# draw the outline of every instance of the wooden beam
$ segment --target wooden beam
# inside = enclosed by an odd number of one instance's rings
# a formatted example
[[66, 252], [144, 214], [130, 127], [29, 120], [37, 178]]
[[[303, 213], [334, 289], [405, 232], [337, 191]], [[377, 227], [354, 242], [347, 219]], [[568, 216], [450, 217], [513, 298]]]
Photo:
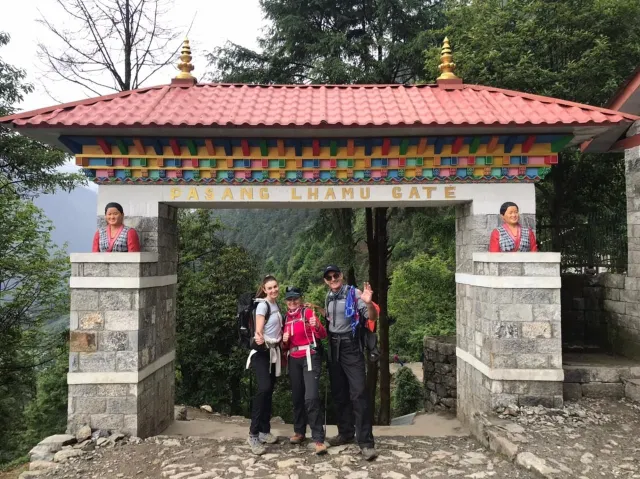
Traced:
[[[108, 155], [112, 154], [112, 150], [110, 145], [108, 144], [104, 138], [96, 138], [96, 141], [102, 150], [104, 154], [108, 154]], [[65, 146], [67, 146], [66, 143]]]
[[553, 153], [556, 153], [560, 151], [573, 139], [573, 135], [568, 135], [558, 139], [551, 143], [551, 149]]
[[390, 150], [391, 142], [389, 138], [384, 138], [382, 143], [381, 154], [384, 155], [388, 155]]
[[181, 156], [181, 150], [180, 146], [178, 142], [175, 138], [171, 138], [169, 141], [172, 151], [173, 155], [177, 156]]
[[128, 155], [128, 147], [122, 139], [116, 139], [115, 141], [121, 154], [126, 155]]
[[208, 155], [214, 156], [216, 153], [215, 147], [212, 139], [205, 139], [205, 145], [207, 152]]
[[536, 140], [536, 136], [535, 135], [532, 135], [528, 136], [524, 143], [522, 145], [522, 153], [527, 153], [530, 151]]
[[428, 143], [428, 139], [424, 137], [420, 138], [417, 149], [417, 153], [418, 155], [422, 155], [425, 151]]
[[479, 136], [475, 136], [472, 140], [469, 147], [469, 153], [474, 155], [477, 151], [481, 142], [481, 137]]
[[517, 136], [509, 136], [506, 141], [504, 145], [504, 151], [506, 154], [510, 154], [512, 152], [513, 148], [517, 142]]
[[458, 136], [454, 141], [452, 147], [452, 154], [458, 154], [460, 151], [463, 145], [464, 141], [464, 137], [460, 136]]
[[243, 156], [250, 156], [250, 149], [249, 144], [247, 139], [241, 139], [240, 142], [241, 144], [241, 148]]
[[197, 147], [194, 140], [188, 139], [187, 138], [186, 143], [190, 154], [194, 156], [198, 154]]
[[610, 150], [613, 151], [622, 150], [636, 147], [640, 145], [640, 134], [638, 134], [633, 136], [620, 140], [613, 144]]
[[492, 136], [487, 146], [487, 153], [493, 153], [497, 148], [499, 141], [499, 137], [497, 136]]
[[146, 151], [145, 147], [141, 139], [139, 138], [133, 138], [134, 147], [139, 155], [145, 155]]
[[355, 155], [355, 149], [354, 140], [352, 139], [348, 139], [347, 142], [347, 154], [348, 156], [352, 156]]

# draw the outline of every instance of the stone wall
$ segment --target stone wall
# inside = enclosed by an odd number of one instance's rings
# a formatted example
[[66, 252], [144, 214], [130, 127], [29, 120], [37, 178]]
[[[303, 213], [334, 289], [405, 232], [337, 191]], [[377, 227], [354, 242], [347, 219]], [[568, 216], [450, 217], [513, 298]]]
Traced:
[[605, 274], [603, 279], [604, 289], [604, 301], [605, 319], [607, 323], [607, 335], [608, 347], [611, 352], [635, 359], [640, 359], [640, 279], [618, 274]]
[[430, 411], [437, 409], [442, 409], [456, 411], [457, 390], [456, 375], [456, 365], [457, 361], [455, 348], [456, 340], [455, 335], [450, 337], [424, 337], [424, 361], [423, 365], [425, 396], [425, 410]]
[[562, 315], [562, 331], [563, 349], [568, 350], [608, 350], [607, 331], [607, 321], [604, 310], [604, 274], [589, 275], [585, 274], [563, 274], [562, 279], [561, 299]]

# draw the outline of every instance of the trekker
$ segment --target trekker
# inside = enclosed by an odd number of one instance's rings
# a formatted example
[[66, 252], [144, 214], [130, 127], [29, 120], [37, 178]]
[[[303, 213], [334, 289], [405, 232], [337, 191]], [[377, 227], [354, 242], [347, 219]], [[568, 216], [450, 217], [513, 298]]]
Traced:
[[500, 208], [500, 214], [503, 224], [492, 231], [490, 239], [489, 252], [537, 252], [538, 250], [535, 235], [532, 229], [520, 225], [519, 220], [519, 208], [514, 202], [504, 202]]
[[282, 338], [282, 318], [277, 302], [279, 291], [279, 286], [275, 277], [270, 274], [264, 277], [255, 299], [260, 302], [256, 308], [256, 321], [254, 339], [251, 352], [247, 361], [247, 369], [251, 366], [255, 371], [257, 382], [257, 391], [253, 398], [252, 413], [248, 442], [253, 454], [260, 455], [266, 452], [264, 443], [273, 444], [277, 443], [277, 438], [270, 433], [270, 423], [272, 408], [272, 397], [276, 379], [281, 374], [281, 352], [280, 345]]
[[315, 444], [315, 453], [320, 456], [328, 451], [324, 443], [325, 437], [322, 416], [322, 404], [320, 398], [320, 378], [322, 367], [322, 345], [319, 341], [327, 336], [325, 328], [317, 318], [313, 310], [302, 306], [302, 291], [296, 287], [288, 286], [285, 292], [285, 298], [287, 309], [283, 335], [283, 349], [289, 353], [288, 368], [291, 382], [294, 418], [294, 434], [290, 439], [290, 444], [301, 444], [305, 439], [307, 422], [310, 426], [312, 439]]
[[[331, 446], [337, 446], [357, 441], [363, 456], [367, 461], [377, 457], [372, 430], [372, 425], [365, 379], [366, 375], [364, 354], [360, 331], [362, 321], [379, 319], [372, 300], [373, 291], [368, 283], [364, 283], [364, 289], [361, 293], [355, 287], [344, 285], [342, 272], [336, 265], [329, 265], [324, 269], [323, 278], [330, 290], [326, 296], [325, 307], [329, 336], [329, 370], [332, 393], [338, 418], [338, 435], [327, 440]], [[359, 313], [359, 322], [356, 314]]]

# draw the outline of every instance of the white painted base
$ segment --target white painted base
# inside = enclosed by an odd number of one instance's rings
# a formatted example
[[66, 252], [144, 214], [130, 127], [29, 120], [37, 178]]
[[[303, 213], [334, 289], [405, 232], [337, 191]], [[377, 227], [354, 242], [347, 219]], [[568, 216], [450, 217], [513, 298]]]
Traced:
[[147, 377], [166, 365], [175, 360], [175, 350], [159, 358], [140, 371], [134, 372], [75, 372], [67, 374], [67, 384], [71, 384], [75, 385], [82, 384], [135, 384], [139, 383]]
[[469, 353], [459, 348], [456, 348], [456, 356], [482, 373], [490, 379], [495, 380], [530, 381], [564, 381], [564, 369], [493, 369]]
[[149, 263], [158, 262], [158, 253], [150, 252], [138, 252], [134, 253], [70, 253], [70, 259], [71, 263]]
[[528, 252], [494, 253], [486, 252], [477, 252], [473, 254], [473, 262], [496, 263], [561, 263], [561, 254], [553, 252], [536, 252], [534, 253]]
[[177, 275], [168, 275], [164, 276], [134, 277], [70, 277], [70, 287], [76, 289], [141, 289], [155, 287], [160, 287], [175, 284], [177, 283]]
[[474, 286], [492, 288], [534, 289], [557, 289], [561, 288], [561, 277], [552, 277], [510, 276], [499, 276], [477, 275], [462, 273], [456, 273], [455, 276], [456, 283]]

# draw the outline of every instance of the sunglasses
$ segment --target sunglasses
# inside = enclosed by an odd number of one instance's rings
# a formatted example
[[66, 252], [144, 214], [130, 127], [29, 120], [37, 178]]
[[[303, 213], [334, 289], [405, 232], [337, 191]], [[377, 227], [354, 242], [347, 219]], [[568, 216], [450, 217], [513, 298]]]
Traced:
[[325, 277], [326, 280], [330, 281], [339, 279], [341, 277], [341, 273], [336, 273], [332, 274], [327, 274]]

